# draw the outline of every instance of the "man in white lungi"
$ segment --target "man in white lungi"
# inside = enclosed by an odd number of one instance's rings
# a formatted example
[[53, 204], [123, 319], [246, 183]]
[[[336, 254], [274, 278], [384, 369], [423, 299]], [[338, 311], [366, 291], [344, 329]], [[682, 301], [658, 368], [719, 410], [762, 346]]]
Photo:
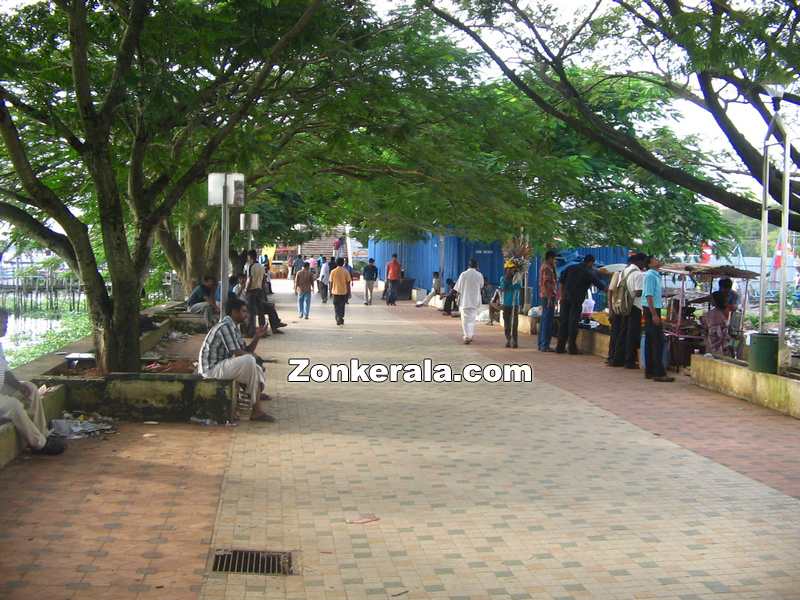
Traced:
[[246, 303], [238, 299], [230, 299], [227, 304], [227, 315], [209, 331], [203, 343], [198, 360], [199, 373], [205, 378], [218, 379], [232, 379], [244, 385], [252, 406], [250, 420], [272, 422], [276, 420], [261, 409], [260, 402], [270, 400], [269, 396], [263, 393], [265, 385], [265, 373], [255, 357], [254, 352], [260, 339], [268, 333], [268, 326], [257, 327], [250, 344], [246, 346], [238, 326], [248, 321], [248, 309]]
[[[0, 420], [10, 420], [20, 436], [34, 452], [49, 454], [59, 454], [64, 451], [65, 447], [64, 441], [53, 435], [48, 436], [48, 432], [41, 398], [35, 385], [17, 380], [13, 373], [9, 368], [0, 342]], [[7, 332], [9, 314], [4, 309], [0, 309], [0, 338], [4, 337]], [[20, 395], [31, 404], [32, 419], [29, 415], [22, 403], [15, 395]]]
[[467, 270], [461, 273], [456, 284], [454, 289], [458, 294], [458, 298], [463, 334], [464, 343], [468, 344], [472, 342], [474, 335], [478, 311], [482, 304], [482, 298], [481, 291], [484, 285], [484, 276], [477, 270], [478, 264], [476, 259], [471, 259]]

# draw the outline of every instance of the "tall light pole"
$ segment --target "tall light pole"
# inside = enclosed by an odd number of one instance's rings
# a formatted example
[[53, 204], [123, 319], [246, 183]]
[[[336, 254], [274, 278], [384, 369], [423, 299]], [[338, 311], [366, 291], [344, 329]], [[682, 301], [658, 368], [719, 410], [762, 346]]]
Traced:
[[[761, 270], [759, 312], [759, 333], [766, 334], [766, 310], [768, 239], [768, 214], [770, 209], [778, 207], [781, 211], [781, 228], [779, 240], [782, 246], [781, 266], [780, 270], [778, 352], [778, 373], [784, 372], [790, 365], [791, 353], [786, 341], [786, 315], [788, 267], [787, 252], [789, 237], [789, 219], [791, 168], [791, 140], [789, 132], [780, 115], [780, 104], [785, 89], [783, 85], [764, 85], [772, 100], [774, 112], [764, 139], [763, 150], [763, 186], [761, 220]], [[776, 131], [783, 135], [783, 162], [781, 206], [770, 206], [771, 200], [769, 196], [769, 179], [770, 169], [769, 150], [771, 146], [781, 144], [768, 141]]]
[[231, 206], [240, 207], [244, 206], [244, 175], [239, 173], [210, 173], [208, 177], [208, 205], [221, 205], [220, 266], [220, 279], [219, 283], [220, 295], [220, 321], [225, 315], [225, 306], [227, 302], [228, 288], [230, 233], [230, 219], [229, 210]]

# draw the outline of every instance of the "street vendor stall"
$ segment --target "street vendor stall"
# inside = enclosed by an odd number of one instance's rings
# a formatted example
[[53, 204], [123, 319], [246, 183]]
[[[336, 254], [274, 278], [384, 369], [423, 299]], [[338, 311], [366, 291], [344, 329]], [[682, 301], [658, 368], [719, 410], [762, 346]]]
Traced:
[[[749, 286], [744, 287], [744, 297], [737, 301], [737, 308], [729, 314], [714, 310], [711, 289], [714, 280], [726, 278], [733, 280], [739, 279], [750, 280], [758, 278], [757, 273], [726, 265], [715, 266], [700, 264], [675, 263], [662, 266], [659, 271], [679, 285], [671, 294], [665, 290], [665, 296], [671, 296], [666, 304], [667, 316], [664, 322], [664, 329], [670, 348], [671, 363], [675, 366], [688, 366], [690, 356], [694, 351], [713, 352], [741, 359], [744, 345], [744, 327], [748, 301], [747, 295]], [[705, 304], [709, 309], [700, 317], [695, 316], [696, 307]], [[694, 281], [697, 289], [687, 289], [688, 280]]]

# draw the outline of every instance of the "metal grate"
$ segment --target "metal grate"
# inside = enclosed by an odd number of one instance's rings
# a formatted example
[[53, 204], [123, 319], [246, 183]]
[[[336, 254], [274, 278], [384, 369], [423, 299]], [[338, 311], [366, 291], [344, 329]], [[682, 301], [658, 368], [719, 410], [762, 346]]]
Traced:
[[248, 550], [217, 549], [214, 554], [213, 567], [213, 572], [228, 573], [240, 573], [270, 575], [292, 575], [294, 566], [292, 552], [283, 552]]

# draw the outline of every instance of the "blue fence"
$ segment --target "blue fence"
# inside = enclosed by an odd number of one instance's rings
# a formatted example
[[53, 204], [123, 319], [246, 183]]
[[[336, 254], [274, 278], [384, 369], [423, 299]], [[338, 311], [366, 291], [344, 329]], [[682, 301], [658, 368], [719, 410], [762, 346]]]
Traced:
[[[368, 246], [369, 256], [375, 259], [382, 280], [385, 276], [385, 266], [391, 259], [392, 254], [397, 254], [407, 278], [414, 278], [416, 287], [429, 288], [432, 272], [440, 270], [440, 243], [444, 240], [443, 262], [444, 266], [443, 283], [448, 278], [457, 279], [458, 275], [466, 268], [470, 259], [475, 258], [479, 264], [479, 269], [488, 282], [496, 285], [502, 276], [503, 268], [502, 244], [498, 242], [486, 243], [470, 241], [456, 236], [437, 237], [429, 234], [424, 240], [413, 242], [402, 242], [370, 239]], [[559, 271], [573, 260], [580, 260], [586, 254], [594, 255], [599, 266], [626, 262], [629, 249], [622, 247], [582, 247], [561, 251], [557, 267]], [[532, 290], [532, 305], [538, 305], [538, 276], [542, 257], [536, 256], [532, 262], [529, 274], [529, 286]], [[604, 306], [604, 295], [596, 298], [598, 308]]]

